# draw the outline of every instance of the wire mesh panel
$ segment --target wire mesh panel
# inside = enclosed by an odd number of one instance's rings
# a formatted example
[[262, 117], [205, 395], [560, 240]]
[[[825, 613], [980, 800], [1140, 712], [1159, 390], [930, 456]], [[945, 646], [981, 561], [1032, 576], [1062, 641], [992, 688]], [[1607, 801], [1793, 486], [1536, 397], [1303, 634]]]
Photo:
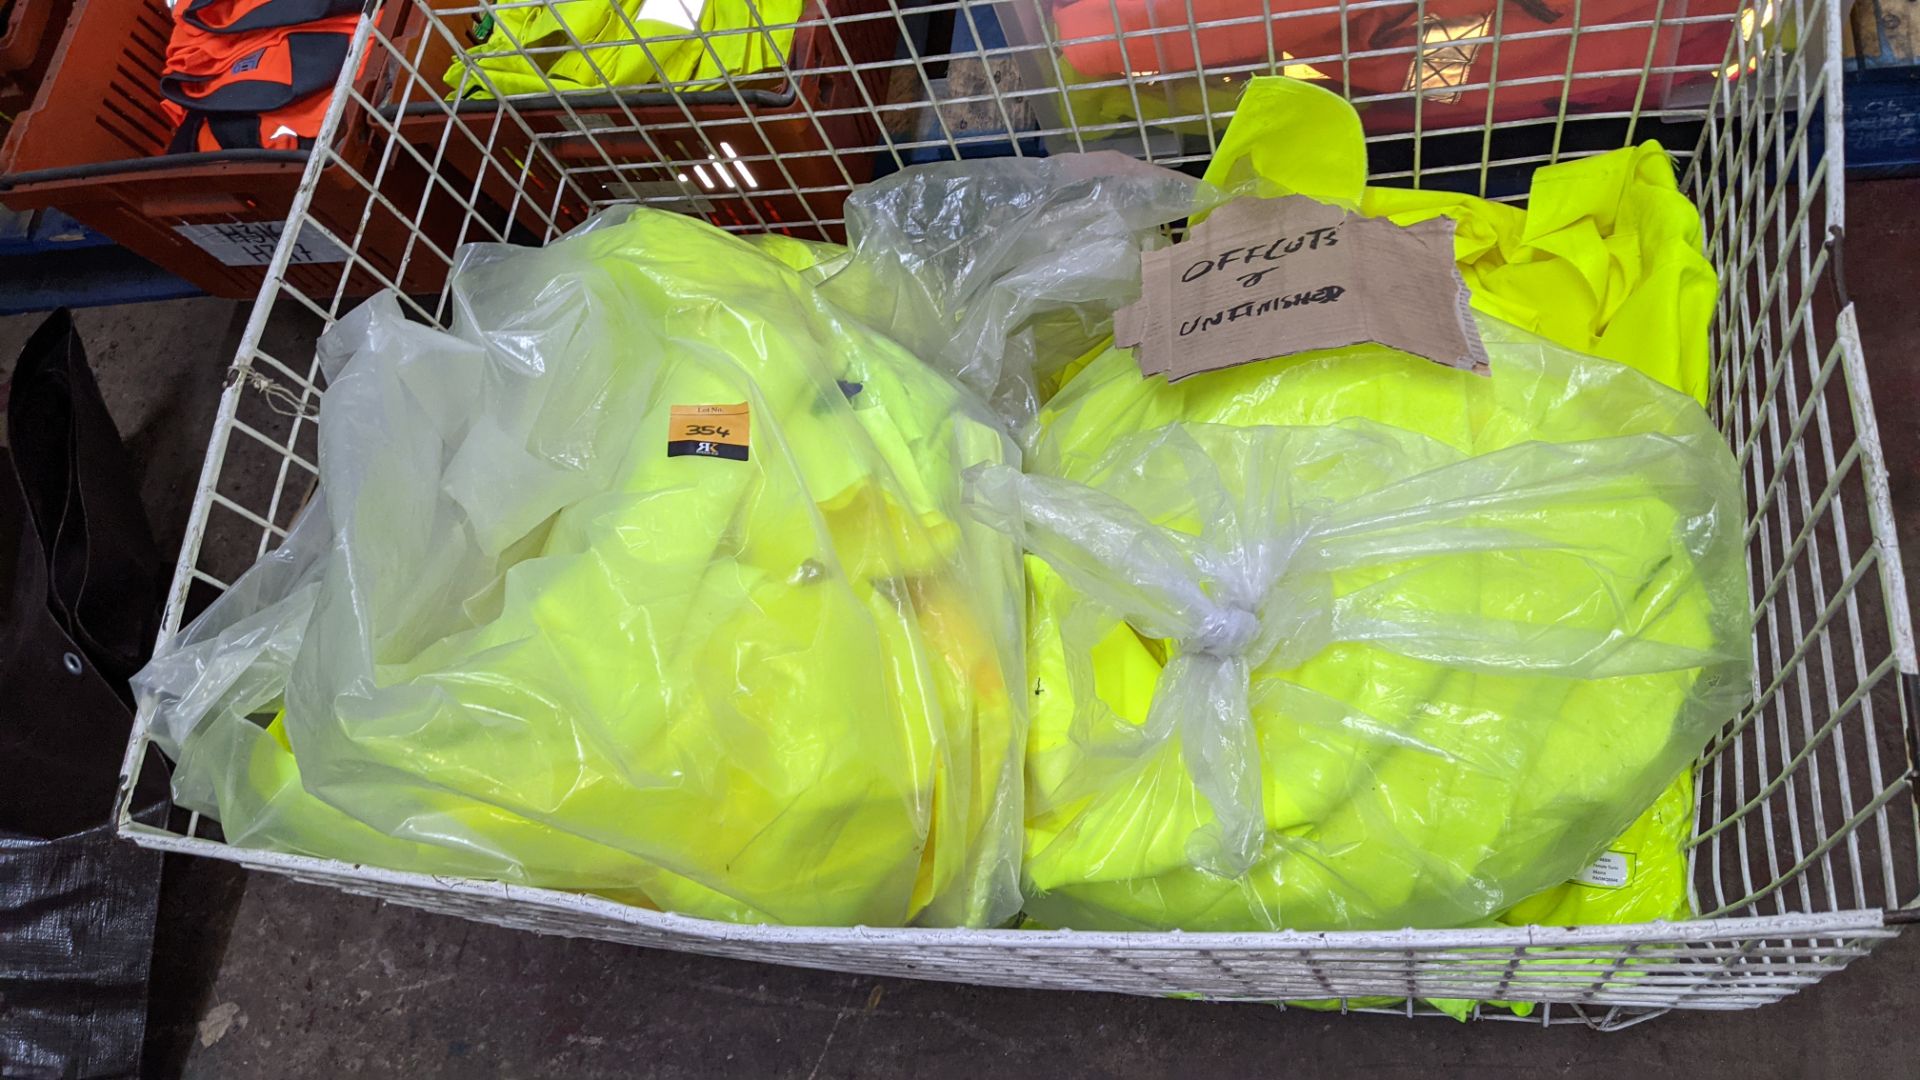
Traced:
[[1909, 700], [1914, 648], [1886, 480], [1858, 335], [1841, 272], [1844, 218], [1838, 12], [1814, 6], [1789, 12], [1802, 46], [1791, 50], [1779, 39], [1735, 35], [1723, 94], [1703, 132], [1687, 181], [1703, 216], [1721, 290], [1712, 332], [1715, 364], [1710, 409], [1733, 446], [1747, 482], [1750, 591], [1755, 619], [1753, 700], [1709, 748], [1700, 774], [1702, 798], [1693, 858], [1703, 914], [1779, 912], [1910, 904], [1915, 897]]
[[[994, 984], [1254, 1000], [1336, 1000], [1410, 1015], [1462, 1000], [1483, 1016], [1621, 1027], [1666, 1008], [1746, 1008], [1776, 1000], [1835, 971], [1888, 936], [1920, 897], [1909, 695], [1918, 671], [1872, 403], [1844, 278], [1838, 10], [1834, 2], [1698, 0], [1355, 0], [1130, 0], [713, 0], [697, 11], [673, 0], [394, 0], [362, 24], [229, 376], [166, 614], [168, 631], [279, 541], [314, 490], [321, 378], [312, 337], [375, 289], [396, 288], [413, 318], [445, 326], [455, 250], [468, 241], [544, 244], [608, 205], [636, 202], [702, 216], [729, 230], [840, 238], [845, 196], [860, 183], [926, 160], [1108, 149], [1195, 170], [1210, 157], [1248, 76], [1277, 73], [1324, 83], [1361, 107], [1375, 181], [1522, 201], [1534, 169], [1658, 136], [1684, 170], [1718, 275], [1710, 407], [1745, 477], [1755, 673], [1750, 704], [1728, 722], [1697, 764], [1698, 814], [1689, 852], [1697, 922], [1621, 926], [1236, 935], [779, 928], [713, 924], [564, 893], [415, 875], [225, 846], [209, 821], [161, 831], [121, 818], [121, 829], [148, 846], [214, 856], [393, 901], [529, 929], [833, 969]], [[127, 773], [148, 761], [145, 711], [127, 756]], [[343, 262], [301, 261], [302, 242], [337, 247]], [[391, 76], [379, 84], [352, 77], [370, 56]]]

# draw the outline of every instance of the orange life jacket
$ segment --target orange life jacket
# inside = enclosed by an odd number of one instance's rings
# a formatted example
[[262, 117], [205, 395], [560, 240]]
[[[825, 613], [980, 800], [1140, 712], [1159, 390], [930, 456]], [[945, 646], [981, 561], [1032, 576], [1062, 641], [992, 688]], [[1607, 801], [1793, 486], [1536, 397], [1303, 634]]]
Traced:
[[161, 80], [162, 108], [177, 124], [168, 153], [254, 148], [308, 149], [317, 135], [360, 14], [360, 4], [343, 0], [182, 0], [174, 9], [175, 23]]

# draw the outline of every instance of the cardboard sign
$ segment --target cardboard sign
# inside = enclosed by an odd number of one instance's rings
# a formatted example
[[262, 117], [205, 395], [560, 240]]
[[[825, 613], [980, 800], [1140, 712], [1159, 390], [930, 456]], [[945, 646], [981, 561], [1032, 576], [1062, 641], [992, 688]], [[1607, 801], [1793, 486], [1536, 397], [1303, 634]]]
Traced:
[[1143, 375], [1164, 374], [1170, 381], [1255, 360], [1372, 341], [1457, 368], [1485, 367], [1487, 354], [1469, 310], [1469, 294], [1453, 261], [1453, 221], [1442, 216], [1407, 228], [1298, 196], [1274, 199], [1241, 198], [1214, 211], [1180, 244], [1142, 255], [1142, 299], [1115, 314], [1116, 345], [1135, 346]]

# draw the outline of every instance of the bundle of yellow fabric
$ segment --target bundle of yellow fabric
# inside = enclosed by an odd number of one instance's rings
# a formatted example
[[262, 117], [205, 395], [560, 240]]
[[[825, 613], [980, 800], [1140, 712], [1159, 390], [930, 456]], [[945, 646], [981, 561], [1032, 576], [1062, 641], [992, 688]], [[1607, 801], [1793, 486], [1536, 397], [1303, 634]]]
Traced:
[[[1048, 925], [1121, 928], [1371, 928], [1474, 923], [1575, 874], [1651, 801], [1738, 703], [1746, 688], [1737, 471], [1706, 417], [1691, 403], [1622, 367], [1490, 332], [1491, 378], [1458, 371], [1376, 347], [1261, 362], [1168, 384], [1141, 378], [1130, 355], [1116, 350], [1091, 363], [1047, 408], [1035, 471], [1086, 485], [1139, 515], [1128, 542], [1077, 545], [1100, 556], [1091, 574], [1036, 539], [1035, 503], [1043, 520], [1075, 515], [1060, 493], [1026, 479], [1027, 543], [1048, 558], [1030, 567], [1033, 700], [1028, 844], [1029, 912]], [[1176, 534], [1207, 616], [1177, 631], [1142, 616], [1179, 604], [1140, 585], [1165, 576], [1138, 563], [1150, 527]], [[1168, 681], [1176, 667], [1224, 659], [1238, 663], [1203, 696]], [[1243, 790], [1256, 818], [1247, 859], [1219, 859], [1241, 828]], [[1212, 627], [1239, 612], [1261, 627], [1224, 651]], [[1246, 717], [1212, 706], [1238, 685]]]
[[[559, 3], [495, 10], [478, 24], [487, 27], [483, 39], [466, 50], [474, 65], [501, 95], [544, 94], [703, 82], [779, 68], [792, 56], [795, 23], [802, 14], [802, 0], [566, 0]], [[453, 93], [468, 98], [492, 97], [486, 82], [456, 56], [443, 79]]]
[[1699, 211], [1677, 188], [1670, 159], [1656, 142], [1541, 167], [1533, 175], [1526, 209], [1456, 193], [1366, 185], [1366, 153], [1359, 116], [1342, 98], [1310, 84], [1283, 78], [1252, 79], [1206, 173], [1207, 181], [1224, 190], [1269, 195], [1302, 194], [1406, 225], [1444, 215], [1456, 222], [1456, 258], [1476, 308], [1568, 348], [1617, 361], [1705, 403], [1709, 382], [1708, 331], [1717, 291], [1717, 276], [1703, 254]]
[[[1195, 648], [1142, 627], [1140, 595], [1031, 559], [1033, 715], [1028, 847], [1029, 910], [1047, 926], [1214, 929], [1383, 927], [1477, 923], [1572, 876], [1623, 828], [1630, 845], [1658, 833], [1643, 866], [1660, 880], [1616, 893], [1562, 885], [1513, 914], [1581, 922], [1670, 917], [1685, 903], [1674, 836], [1686, 829], [1684, 780], [1634, 822], [1746, 693], [1738, 473], [1703, 411], [1649, 379], [1488, 323], [1490, 379], [1372, 347], [1255, 363], [1170, 384], [1141, 378], [1129, 354], [1098, 350], [1076, 363], [1043, 413], [1031, 471], [1092, 486], [1178, 539], [1208, 597], [1226, 586], [1210, 577], [1242, 543], [1379, 533], [1393, 556], [1302, 564], [1347, 631], [1290, 635], [1325, 646], [1250, 654], [1249, 731], [1190, 730], [1199, 718], [1154, 716], [1169, 671]], [[1407, 223], [1443, 213], [1459, 222], [1456, 253], [1477, 307], [1563, 344], [1618, 360], [1703, 401], [1714, 274], [1698, 252], [1699, 223], [1655, 145], [1539, 170], [1530, 212], [1459, 196], [1367, 187], [1359, 120], [1336, 96], [1287, 80], [1255, 80], [1206, 178], [1235, 193], [1305, 193]], [[1377, 519], [1345, 521], [1340, 507], [1384, 502], [1461, 538], [1461, 552], [1409, 543]], [[1258, 851], [1222, 873], [1221, 853], [1248, 814], [1256, 806]], [[1222, 780], [1220, 748], [1248, 747], [1256, 763]], [[1498, 461], [1513, 470], [1505, 481], [1467, 475]], [[1475, 508], [1535, 497], [1494, 520]], [[1529, 497], [1515, 482], [1560, 476]], [[1028, 504], [1059, 494], [1026, 481]], [[1583, 666], [1633, 653], [1625, 667]]]
[[962, 469], [1009, 460], [1009, 444], [962, 392], [886, 340], [840, 319], [789, 264], [808, 252], [776, 244], [779, 259], [690, 217], [644, 210], [607, 216], [543, 250], [468, 247], [455, 277], [458, 336], [409, 324], [389, 297], [344, 320], [322, 346], [338, 369], [324, 398], [320, 458], [324, 504], [141, 677], [184, 804], [217, 817], [233, 844], [577, 890], [714, 919], [811, 925], [987, 925], [1017, 912], [1022, 724], [1019, 554], [1007, 540], [957, 512]]

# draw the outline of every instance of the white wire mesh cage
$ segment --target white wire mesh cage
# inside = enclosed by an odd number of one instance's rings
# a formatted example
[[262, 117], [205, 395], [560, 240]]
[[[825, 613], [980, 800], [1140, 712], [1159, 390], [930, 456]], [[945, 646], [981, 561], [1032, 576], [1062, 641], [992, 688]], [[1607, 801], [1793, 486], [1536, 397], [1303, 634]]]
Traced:
[[[1696, 921], [1622, 926], [1224, 935], [753, 927], [708, 923], [559, 892], [423, 876], [226, 846], [198, 817], [167, 830], [120, 817], [120, 830], [149, 847], [208, 855], [410, 905], [533, 930], [841, 970], [1006, 985], [1272, 1001], [1318, 999], [1416, 1014], [1434, 999], [1546, 1003], [1530, 1019], [1622, 1027], [1668, 1008], [1737, 1009], [1772, 1002], [1837, 970], [1895, 932], [1920, 901], [1911, 701], [1916, 661], [1886, 477], [1857, 331], [1840, 272], [1844, 217], [1839, 61], [1842, 14], [1835, 0], [1573, 0], [1565, 11], [1538, 0], [1139, 1], [1097, 0], [790, 0], [711, 0], [704, 14], [673, 0], [393, 0], [363, 21], [229, 375], [166, 611], [166, 630], [280, 540], [313, 486], [320, 377], [310, 337], [371, 291], [398, 286], [412, 315], [436, 325], [447, 318], [446, 273], [461, 242], [545, 243], [608, 204], [634, 201], [706, 216], [724, 228], [838, 238], [845, 194], [878, 174], [930, 159], [1113, 147], [1175, 167], [1206, 162], [1247, 76], [1276, 73], [1323, 81], [1363, 107], [1375, 181], [1521, 200], [1533, 168], [1659, 136], [1681, 166], [1719, 275], [1710, 408], [1744, 470], [1756, 671], [1751, 703], [1727, 724], [1697, 764], [1698, 817], [1689, 853]], [[140, 715], [124, 772], [157, 767]], [[1512, 1009], [1474, 1005], [1475, 1014], [1514, 1018]]]

